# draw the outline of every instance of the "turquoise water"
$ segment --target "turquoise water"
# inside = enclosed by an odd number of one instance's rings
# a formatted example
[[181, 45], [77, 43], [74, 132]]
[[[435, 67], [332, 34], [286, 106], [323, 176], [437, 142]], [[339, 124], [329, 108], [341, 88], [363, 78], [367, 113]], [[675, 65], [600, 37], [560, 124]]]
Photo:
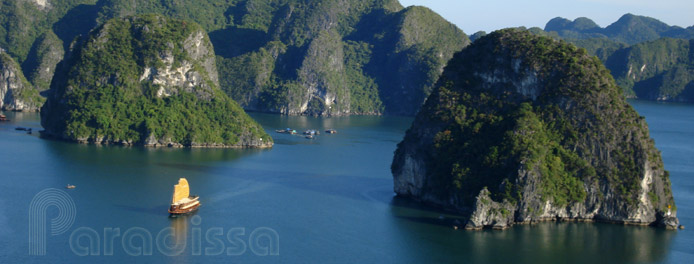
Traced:
[[[531, 226], [518, 226], [506, 231], [469, 232], [452, 229], [455, 217], [393, 196], [390, 166], [393, 152], [413, 119], [398, 117], [352, 117], [330, 118], [288, 117], [264, 114], [252, 114], [274, 137], [276, 145], [272, 150], [157, 149], [89, 146], [41, 139], [36, 135], [14, 130], [18, 126], [40, 129], [38, 114], [6, 113], [13, 121], [0, 123], [0, 181], [0, 263], [34, 262], [63, 263], [177, 263], [280, 262], [357, 263], [364, 262], [397, 263], [454, 262], [504, 263], [609, 262], [620, 263], [685, 262], [694, 256], [694, 236], [691, 230], [675, 231], [604, 224], [548, 223]], [[635, 108], [646, 117], [671, 176], [681, 222], [685, 225], [694, 221], [694, 106], [633, 101]], [[202, 206], [196, 214], [170, 219], [166, 213], [173, 186], [180, 177], [187, 177], [193, 194], [201, 195]], [[34, 208], [44, 190], [68, 194], [62, 198], [48, 198], [74, 202], [74, 214], [66, 207]], [[334, 135], [322, 134], [313, 140], [273, 132], [287, 127], [299, 130], [335, 128], [340, 132]], [[74, 215], [74, 222], [67, 221], [62, 233], [52, 234], [58, 227], [51, 226], [52, 219], [68, 219]], [[45, 227], [44, 238], [30, 237], [30, 228]], [[45, 255], [31, 255], [30, 249], [39, 247], [44, 240]], [[77, 189], [65, 190], [65, 184], [75, 184]]]

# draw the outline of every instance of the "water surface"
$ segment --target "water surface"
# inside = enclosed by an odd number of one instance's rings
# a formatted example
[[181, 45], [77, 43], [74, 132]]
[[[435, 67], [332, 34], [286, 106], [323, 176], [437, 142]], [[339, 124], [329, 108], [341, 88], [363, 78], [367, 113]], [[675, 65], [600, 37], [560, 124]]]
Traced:
[[[672, 232], [653, 228], [581, 223], [547, 223], [531, 226], [518, 226], [506, 231], [468, 232], [451, 228], [455, 217], [393, 196], [390, 168], [393, 152], [413, 119], [400, 117], [350, 117], [328, 118], [292, 117], [252, 113], [253, 117], [274, 137], [276, 144], [272, 150], [160, 149], [83, 145], [41, 139], [36, 135], [14, 130], [18, 126], [40, 129], [38, 114], [6, 113], [13, 121], [0, 124], [0, 211], [0, 262], [98, 263], [122, 263], [127, 261], [161, 263], [283, 262], [288, 263], [357, 263], [361, 262], [404, 263], [450, 262], [507, 263], [608, 262], [621, 263], [686, 262], [694, 257], [694, 234], [689, 230]], [[639, 113], [645, 116], [670, 173], [681, 222], [686, 225], [694, 221], [694, 106], [631, 101]], [[59, 209], [51, 206], [47, 211], [45, 256], [30, 256], [30, 204], [35, 195], [49, 187], [66, 192], [76, 206], [75, 221], [65, 233], [52, 235], [50, 221], [59, 216]], [[187, 177], [194, 194], [200, 194], [203, 205], [195, 215], [170, 219], [166, 212], [174, 185], [180, 177]], [[164, 237], [161, 249], [152, 241], [151, 255], [132, 256], [132, 250], [142, 246], [141, 236], [124, 243], [122, 239], [127, 230], [148, 232], [154, 241], [160, 232], [177, 231], [176, 236]], [[322, 134], [312, 140], [273, 132], [288, 127], [296, 129], [337, 129], [340, 133], [332, 135]], [[88, 237], [74, 238], [85, 230], [93, 230], [99, 242], [95, 256], [78, 256], [80, 250], [70, 246], [71, 236], [82, 248], [89, 245]], [[77, 185], [75, 190], [64, 189], [65, 184]], [[183, 251], [171, 257], [172, 248]], [[120, 236], [110, 236], [115, 229], [120, 230]]]

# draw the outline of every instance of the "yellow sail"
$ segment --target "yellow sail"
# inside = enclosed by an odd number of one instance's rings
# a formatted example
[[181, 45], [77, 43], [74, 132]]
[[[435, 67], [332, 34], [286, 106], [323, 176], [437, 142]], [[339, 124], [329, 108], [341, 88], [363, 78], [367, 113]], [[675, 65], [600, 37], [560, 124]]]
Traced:
[[176, 203], [176, 202], [189, 197], [189, 185], [186, 179], [184, 178], [180, 178], [178, 184], [174, 186], [174, 191], [172, 201], [172, 203]]

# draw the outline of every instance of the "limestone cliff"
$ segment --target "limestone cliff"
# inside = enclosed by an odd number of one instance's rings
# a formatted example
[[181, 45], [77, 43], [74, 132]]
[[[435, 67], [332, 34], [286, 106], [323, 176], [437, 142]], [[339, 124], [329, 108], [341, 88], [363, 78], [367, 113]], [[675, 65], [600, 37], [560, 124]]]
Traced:
[[396, 151], [392, 167], [396, 194], [455, 211], [470, 216], [466, 229], [476, 229], [484, 227], [505, 228], [513, 224], [550, 220], [603, 221], [642, 225], [662, 225], [673, 229], [678, 222], [668, 174], [665, 170], [660, 154], [649, 135], [647, 124], [627, 103], [609, 73], [598, 59], [570, 44], [532, 35], [525, 30], [501, 30], [480, 38], [450, 61], [434, 90]]
[[0, 52], [0, 107], [2, 110], [19, 111], [38, 111], [44, 101], [37, 90], [26, 80], [18, 64], [7, 54], [3, 52]]
[[44, 135], [85, 143], [161, 146], [214, 147], [272, 147], [272, 139], [232, 100], [219, 89], [213, 48], [205, 31], [195, 23], [168, 18], [160, 15], [141, 15], [110, 20], [87, 36], [78, 41], [72, 53], [58, 72], [63, 75], [55, 80], [42, 113], [42, 125], [46, 130]]
[[694, 64], [694, 40], [688, 40], [668, 38], [663, 38], [655, 41], [642, 43], [618, 50], [611, 55], [605, 62], [606, 66], [610, 69], [618, 84], [626, 90], [629, 95], [648, 100], [683, 102], [694, 102]]
[[23, 65], [23, 67], [28, 74], [29, 81], [40, 91], [44, 91], [48, 89], [53, 78], [58, 63], [62, 61], [65, 54], [63, 47], [63, 42], [51, 31], [49, 31], [37, 39], [31, 51], [29, 56]]
[[[246, 109], [295, 115], [397, 114], [402, 115], [414, 115], [424, 101], [447, 61], [458, 51], [470, 43], [466, 35], [459, 29], [429, 9], [422, 7], [402, 8], [397, 1], [384, 1], [325, 0], [312, 2], [288, 1], [277, 5], [276, 9], [268, 8], [272, 20], [261, 30], [248, 30], [249, 26], [259, 27], [246, 21], [258, 21], [256, 10], [247, 9], [252, 2], [255, 9], [264, 1], [250, 1], [241, 9], [234, 10], [242, 16], [240, 24], [214, 34], [215, 48], [221, 51], [218, 63], [220, 72], [226, 72], [222, 77], [222, 88]], [[249, 40], [235, 40], [234, 32], [245, 34]]]
[[602, 60], [611, 72], [617, 83], [624, 91], [628, 97], [646, 100], [680, 102], [694, 102], [694, 82], [692, 66], [694, 62], [694, 49], [691, 42], [694, 37], [694, 27], [686, 28], [668, 25], [656, 19], [648, 17], [626, 14], [617, 21], [606, 28], [601, 28], [591, 20], [587, 18], [578, 18], [573, 21], [558, 17], [549, 21], [543, 31], [538, 28], [531, 30], [535, 33], [563, 39], [585, 49]]
[[69, 53], [68, 46], [78, 36], [87, 34], [110, 19], [142, 14], [161, 14], [196, 22], [209, 34], [217, 56], [215, 60], [219, 74], [220, 88], [247, 110], [297, 115], [318, 115], [383, 114], [414, 115], [431, 91], [446, 62], [469, 42], [466, 35], [454, 25], [427, 8], [416, 6], [405, 8], [396, 0], [320, 0], [312, 1], [290, 0], [205, 0], [176, 2], [153, 0], [76, 0], [62, 1], [40, 0], [0, 0], [0, 22], [0, 43], [16, 61], [22, 65], [24, 73], [40, 91], [50, 85], [56, 59], [60, 57], [57, 42], [63, 42], [63, 53]]

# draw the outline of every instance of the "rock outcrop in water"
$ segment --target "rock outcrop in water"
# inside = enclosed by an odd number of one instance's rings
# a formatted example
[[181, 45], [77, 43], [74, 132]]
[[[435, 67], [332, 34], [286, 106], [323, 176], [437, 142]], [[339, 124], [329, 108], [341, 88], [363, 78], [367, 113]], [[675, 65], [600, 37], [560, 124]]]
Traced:
[[72, 54], [67, 58], [59, 80], [55, 81], [42, 112], [42, 124], [47, 135], [72, 141], [105, 144], [114, 144], [158, 146], [217, 147], [272, 147], [272, 139], [232, 100], [219, 89], [214, 54], [209, 38], [199, 25], [158, 15], [144, 15], [111, 20], [95, 30], [87, 37], [79, 41]]
[[668, 174], [664, 169], [660, 154], [649, 135], [647, 124], [626, 101], [609, 73], [598, 59], [572, 45], [517, 30], [503, 30], [489, 34], [454, 56], [402, 142], [398, 145], [392, 166], [396, 194], [471, 216], [465, 228], [472, 229], [487, 227], [502, 229], [513, 224], [552, 220], [601, 221], [641, 225], [659, 225], [675, 228], [678, 222]]
[[0, 107], [2, 110], [17, 111], [38, 111], [44, 101], [37, 90], [26, 80], [18, 64], [7, 54], [1, 51], [0, 52]]

